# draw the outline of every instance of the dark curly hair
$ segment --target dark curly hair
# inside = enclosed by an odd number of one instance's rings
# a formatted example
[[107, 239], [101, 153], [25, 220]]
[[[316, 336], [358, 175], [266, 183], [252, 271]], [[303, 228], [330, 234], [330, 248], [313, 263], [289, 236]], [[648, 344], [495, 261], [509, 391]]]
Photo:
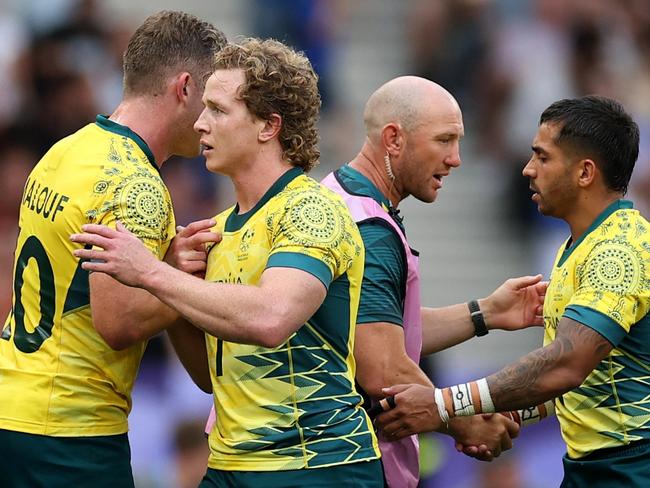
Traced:
[[215, 56], [215, 69], [242, 69], [246, 80], [239, 88], [238, 95], [245, 103], [251, 114], [262, 120], [268, 120], [272, 114], [278, 114], [282, 120], [279, 136], [284, 158], [291, 164], [309, 172], [318, 162], [320, 152], [317, 146], [318, 140], [317, 124], [321, 102], [317, 86], [317, 77], [308, 59], [301, 53], [295, 51], [279, 41], [248, 38], [234, 44], [228, 44]]
[[227, 42], [225, 35], [211, 24], [187, 13], [175, 11], [162, 11], [148, 17], [136, 30], [129, 42], [123, 57], [124, 96], [155, 95], [162, 93], [167, 78], [173, 70], [187, 71], [191, 74], [197, 84], [203, 88], [208, 77], [212, 72], [214, 56]]

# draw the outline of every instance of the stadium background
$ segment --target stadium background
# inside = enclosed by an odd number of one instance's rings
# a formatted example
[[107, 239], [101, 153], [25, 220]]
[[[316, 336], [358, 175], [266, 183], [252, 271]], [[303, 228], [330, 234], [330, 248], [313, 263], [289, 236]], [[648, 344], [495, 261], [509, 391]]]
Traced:
[[[552, 100], [595, 92], [617, 98], [634, 114], [642, 130], [642, 146], [630, 196], [648, 218], [650, 206], [650, 0], [168, 0], [135, 2], [130, 0], [0, 0], [0, 312], [6, 313], [11, 305], [11, 281], [18, 203], [27, 173], [51, 143], [93, 120], [96, 113], [111, 113], [121, 95], [121, 55], [134, 28], [149, 14], [161, 9], [183, 9], [212, 21], [229, 36], [250, 35], [279, 38], [305, 51], [319, 71], [324, 103], [321, 124], [322, 163], [314, 172], [317, 178], [353, 157], [364, 139], [361, 118], [364, 101], [381, 83], [401, 74], [420, 74], [441, 83], [457, 97], [464, 113], [466, 129], [462, 167], [447, 180], [437, 203], [428, 206], [408, 199], [403, 205], [409, 236], [422, 255], [423, 303], [434, 306], [460, 302], [487, 294], [508, 276], [549, 272], [553, 253], [567, 232], [562, 223], [538, 216], [528, 197], [527, 181], [519, 174], [528, 157], [539, 114]], [[205, 469], [206, 448], [200, 431], [211, 400], [192, 385], [161, 338], [149, 346], [134, 393], [134, 408], [130, 418], [133, 465], [138, 488], [194, 486]], [[540, 488], [558, 486], [564, 449], [555, 419], [523, 431], [514, 448], [492, 463], [477, 463], [454, 452], [450, 438], [423, 436], [423, 487]], [[436, 356], [424, 364], [439, 385], [486, 375], [541, 343], [541, 329], [512, 333], [496, 332]], [[179, 224], [209, 216], [233, 202], [229, 182], [206, 173], [200, 158], [167, 163], [162, 170], [172, 193]]]

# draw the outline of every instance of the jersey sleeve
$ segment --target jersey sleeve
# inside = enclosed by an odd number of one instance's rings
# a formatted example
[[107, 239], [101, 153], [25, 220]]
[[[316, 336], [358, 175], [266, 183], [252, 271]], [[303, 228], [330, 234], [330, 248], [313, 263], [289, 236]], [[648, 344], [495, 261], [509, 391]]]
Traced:
[[270, 254], [266, 267], [288, 267], [302, 270], [311, 274], [320, 280], [327, 289], [331, 282], [346, 272], [351, 265], [353, 259], [362, 253], [362, 245], [357, 228], [342, 200], [327, 190], [319, 191], [313, 188], [305, 191], [295, 192], [289, 196], [281, 211], [269, 217], [268, 223], [271, 227], [271, 247]]
[[578, 282], [575, 293], [565, 310], [564, 316], [568, 317], [592, 328], [601, 334], [615, 346], [630, 332], [631, 327], [647, 315], [650, 308], [650, 300], [648, 267], [650, 263], [648, 250], [623, 235], [619, 238], [604, 240], [595, 246], [577, 273]]
[[115, 228], [118, 221], [122, 223], [127, 229], [141, 239], [147, 248], [155, 254], [159, 259], [163, 258], [169, 244], [174, 235], [175, 229], [173, 212], [169, 193], [161, 178], [154, 174], [143, 172], [138, 172], [116, 180], [107, 194], [105, 203], [99, 210], [96, 222]]
[[360, 223], [359, 228], [365, 247], [365, 264], [357, 322], [359, 324], [382, 322], [403, 326], [403, 308], [406, 279], [406, 265], [402, 242], [392, 229], [387, 228], [379, 219]]

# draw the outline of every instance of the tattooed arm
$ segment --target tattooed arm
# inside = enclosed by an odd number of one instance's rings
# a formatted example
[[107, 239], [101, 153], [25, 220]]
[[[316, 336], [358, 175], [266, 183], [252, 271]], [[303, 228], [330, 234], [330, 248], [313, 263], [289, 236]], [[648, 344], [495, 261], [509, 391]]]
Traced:
[[[594, 330], [573, 320], [563, 317], [559, 324], [555, 340], [547, 346], [534, 351], [486, 378], [493, 406], [489, 410], [483, 407], [482, 411], [507, 411], [536, 406], [578, 387], [598, 364], [613, 348], [612, 344]], [[416, 433], [437, 430], [443, 422], [440, 416], [433, 389], [418, 385], [396, 385], [383, 391], [386, 396], [394, 395], [396, 407], [377, 417], [376, 424], [389, 438], [396, 439]], [[463, 385], [446, 388], [445, 404], [450, 415], [467, 415], [469, 411], [461, 411], [453, 401], [463, 394]], [[464, 408], [471, 402], [471, 394], [468, 386]], [[474, 413], [480, 413], [477, 400], [472, 407]]]
[[609, 353], [614, 346], [601, 335], [589, 327], [565, 317], [559, 323], [555, 340], [547, 346], [532, 352], [494, 374], [487, 377], [487, 381], [494, 404], [497, 411], [511, 410], [533, 406], [554, 398], [579, 386], [593, 370]]

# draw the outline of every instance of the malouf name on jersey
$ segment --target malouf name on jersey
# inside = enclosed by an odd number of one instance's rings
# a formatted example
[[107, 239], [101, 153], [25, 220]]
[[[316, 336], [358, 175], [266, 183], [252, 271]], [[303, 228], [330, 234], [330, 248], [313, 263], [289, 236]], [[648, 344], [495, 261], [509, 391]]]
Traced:
[[26, 184], [21, 204], [25, 207], [46, 219], [50, 218], [53, 223], [59, 211], [62, 211], [66, 202], [71, 199], [67, 196], [58, 192], [54, 189], [43, 185], [39, 182], [35, 180], [28, 180]]

